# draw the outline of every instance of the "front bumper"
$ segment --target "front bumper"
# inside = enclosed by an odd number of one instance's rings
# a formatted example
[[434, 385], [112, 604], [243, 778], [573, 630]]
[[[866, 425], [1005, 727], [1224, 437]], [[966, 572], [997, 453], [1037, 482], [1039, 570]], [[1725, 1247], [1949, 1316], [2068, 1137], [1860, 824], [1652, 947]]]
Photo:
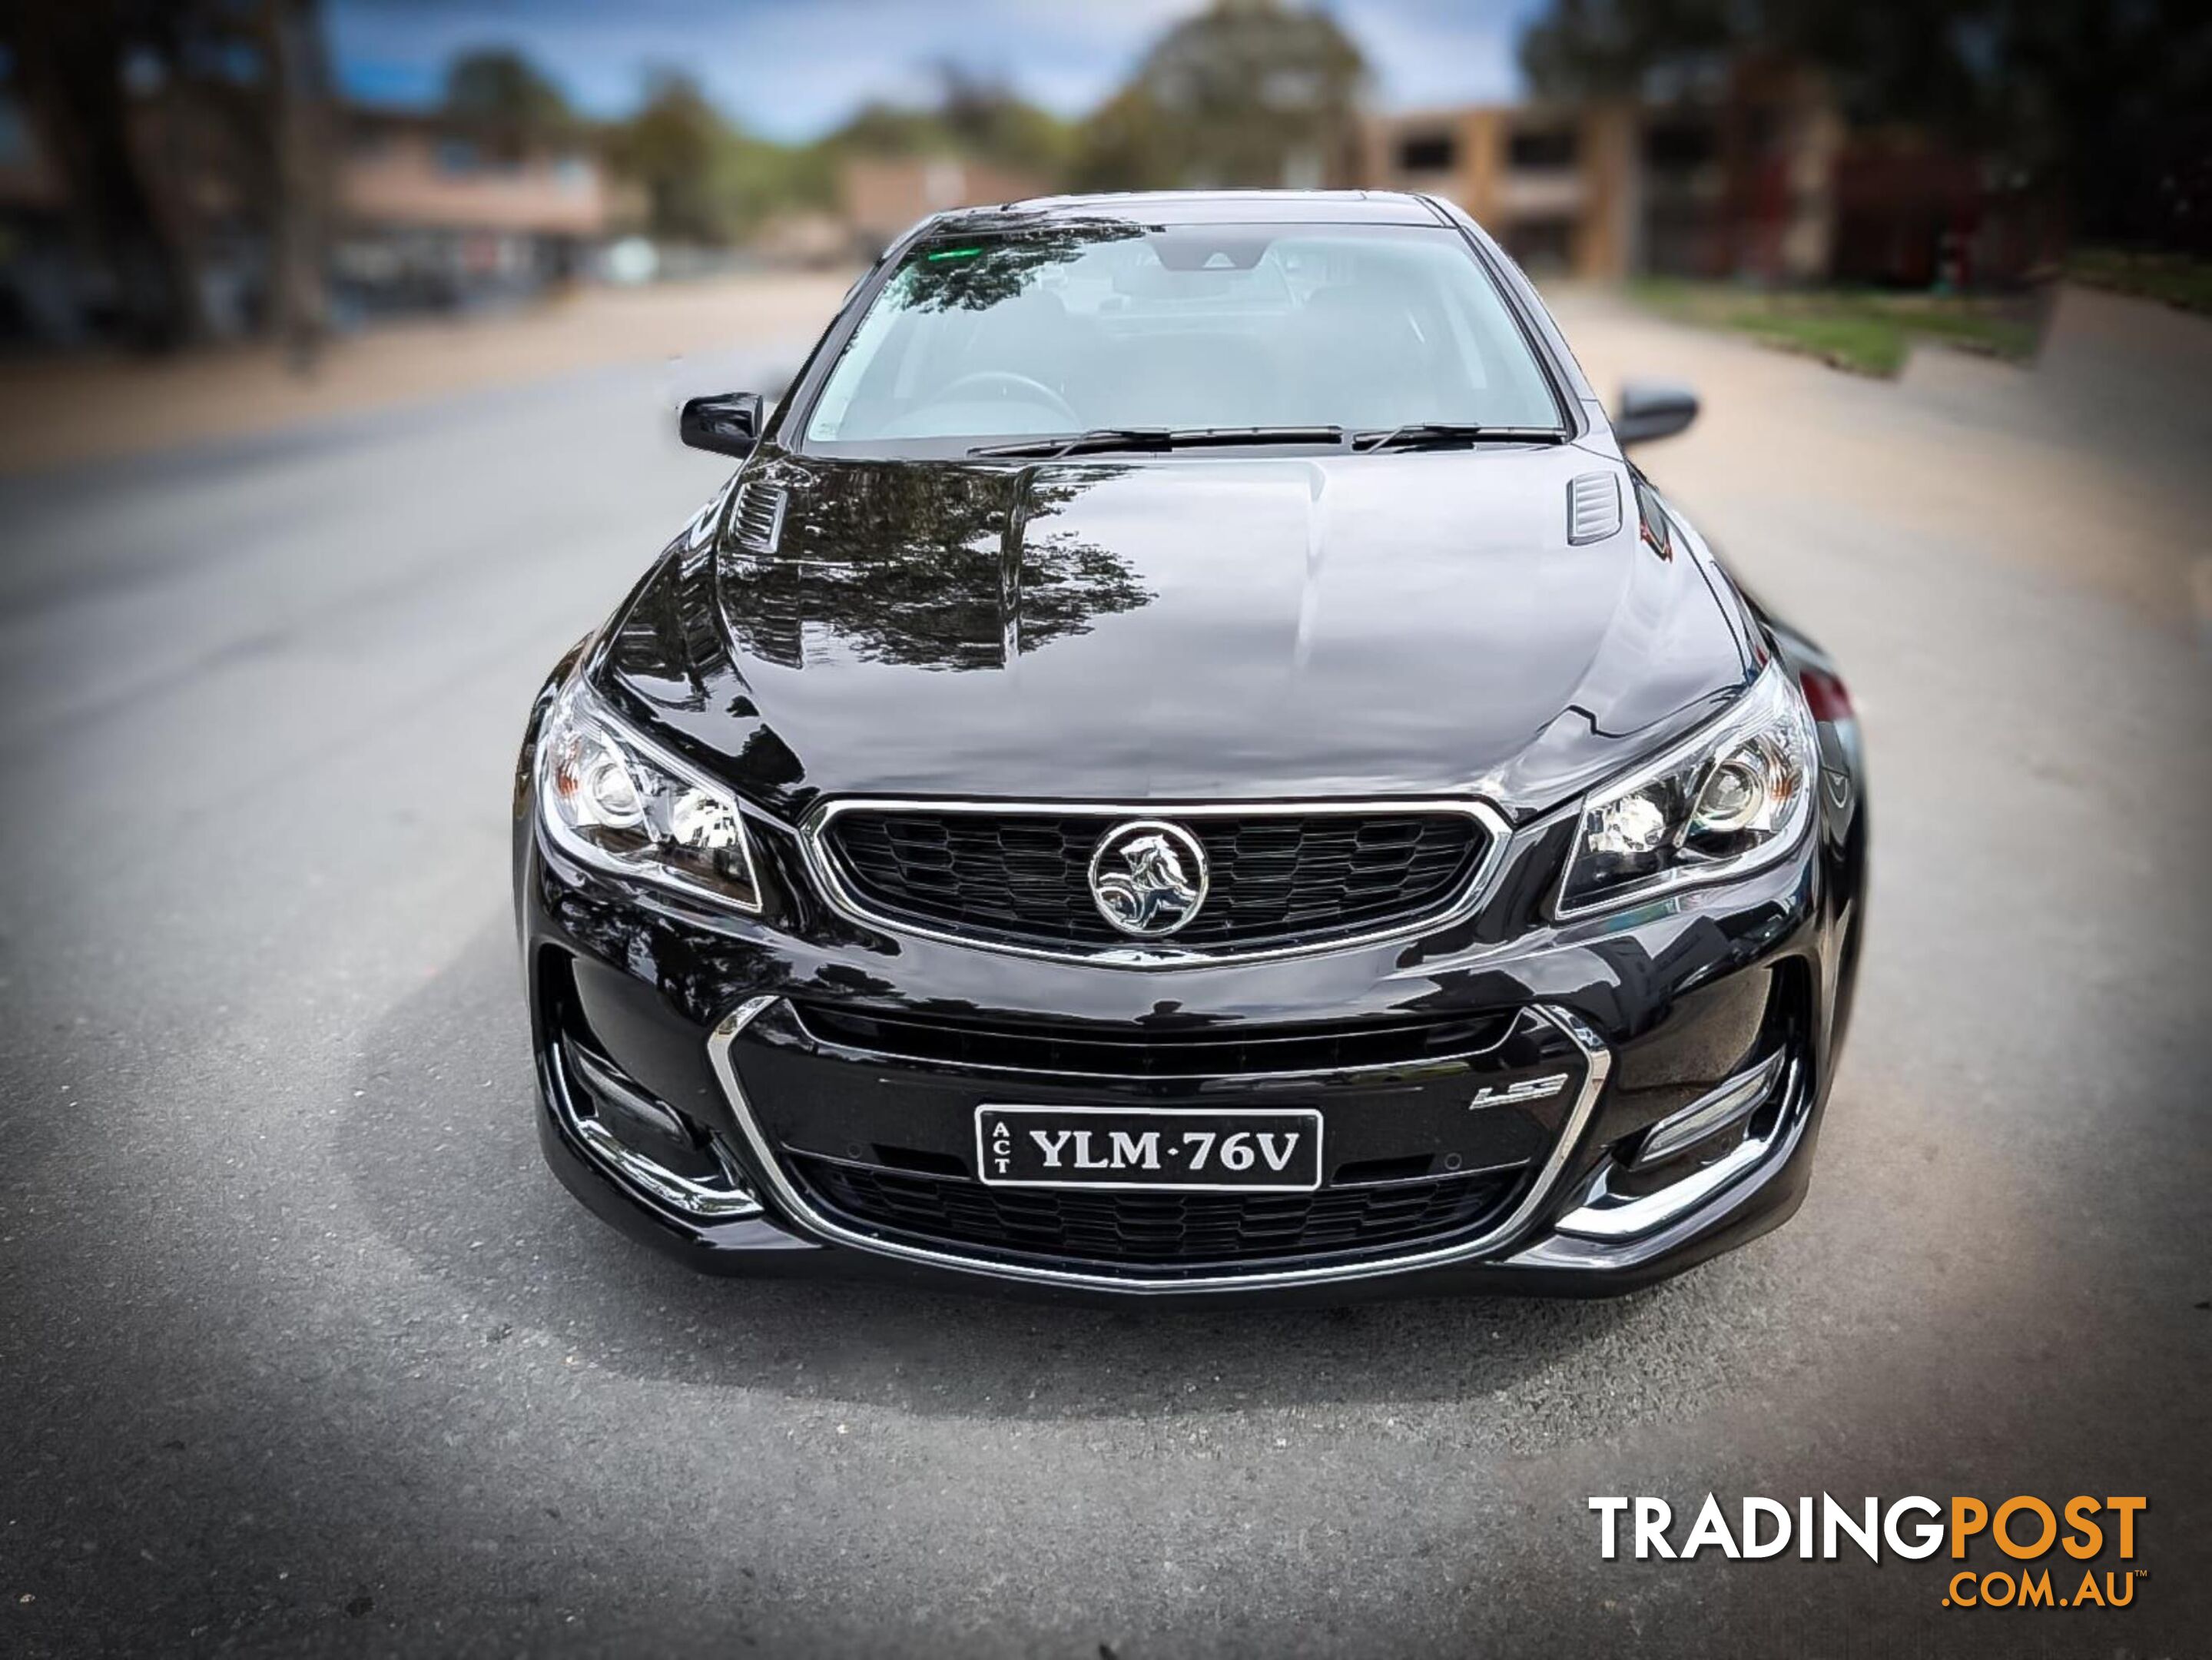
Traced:
[[[1856, 868], [1838, 841], [1816, 834], [1794, 858], [1743, 879], [1577, 925], [1463, 923], [1434, 938], [1297, 959], [1161, 970], [1019, 960], [957, 945], [873, 933], [808, 906], [796, 850], [768, 832], [760, 850], [788, 906], [775, 927], [677, 913], [658, 897], [568, 865], [533, 833], [519, 815], [517, 887], [549, 1162], [572, 1191], [626, 1231], [714, 1272], [882, 1274], [1058, 1292], [1319, 1298], [1482, 1290], [1595, 1295], [1665, 1278], [1780, 1223], [1802, 1198], [1856, 921]], [[1311, 1213], [1169, 1218], [1192, 1252], [1158, 1248], [1158, 1207], [1104, 1236], [1091, 1215], [1007, 1221], [964, 1165], [977, 1104], [1136, 1104], [1318, 1108], [1332, 1174]], [[1498, 892], [1539, 891], [1564, 827], [1540, 824], [1516, 833]], [[1136, 1030], [1159, 1034], [1141, 1066], [1091, 1061]], [[1656, 1128], [1687, 1123], [1693, 1140], [1661, 1162], [1638, 1166]], [[1564, 1073], [1568, 1083], [1540, 1098], [1524, 1091]]]

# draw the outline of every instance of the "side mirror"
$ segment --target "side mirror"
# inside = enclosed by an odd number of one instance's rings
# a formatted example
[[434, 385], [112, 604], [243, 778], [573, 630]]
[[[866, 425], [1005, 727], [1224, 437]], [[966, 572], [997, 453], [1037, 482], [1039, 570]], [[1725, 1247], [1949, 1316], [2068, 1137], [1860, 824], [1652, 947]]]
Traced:
[[737, 458], [749, 456], [757, 445], [763, 423], [763, 400], [758, 393], [730, 393], [689, 399], [683, 404], [679, 418], [679, 436], [685, 446]]
[[1623, 447], [1672, 436], [1686, 429], [1696, 417], [1700, 405], [1694, 390], [1680, 383], [1653, 380], [1629, 380], [1623, 384], [1612, 421], [1615, 437]]

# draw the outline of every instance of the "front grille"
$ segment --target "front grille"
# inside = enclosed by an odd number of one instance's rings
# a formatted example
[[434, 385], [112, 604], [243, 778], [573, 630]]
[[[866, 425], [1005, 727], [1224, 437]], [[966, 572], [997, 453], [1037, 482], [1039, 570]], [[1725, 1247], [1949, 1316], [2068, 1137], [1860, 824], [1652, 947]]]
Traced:
[[1135, 1025], [1085, 1026], [1064, 1024], [1019, 1025], [934, 1016], [926, 1019], [811, 1003], [793, 1006], [793, 1016], [813, 1041], [896, 1060], [1039, 1073], [1135, 1079], [1210, 1079], [1418, 1066], [1486, 1055], [1506, 1040], [1520, 1017], [1513, 1012], [1222, 1030]]
[[[1383, 810], [1352, 812], [1279, 812], [1190, 816], [1179, 820], [1204, 846], [1211, 877], [1208, 894], [1194, 917], [1163, 944], [1176, 948], [1254, 948], [1314, 942], [1414, 922], [1447, 909], [1475, 873], [1487, 845], [1487, 831], [1473, 816], [1451, 811]], [[957, 812], [867, 807], [837, 814], [824, 836], [865, 908], [884, 918], [1048, 947], [1128, 946], [1133, 941], [1106, 922], [1091, 898], [1088, 867], [1099, 837], [1128, 815], [1091, 812]]]
[[794, 1152], [789, 1164], [818, 1205], [853, 1222], [926, 1240], [1001, 1254], [1113, 1264], [1168, 1267], [1318, 1256], [1446, 1237], [1473, 1231], [1500, 1211], [1522, 1180], [1518, 1171], [1327, 1189], [1311, 1194], [1126, 1193], [1097, 1189], [995, 1189], [970, 1179], [883, 1169]]

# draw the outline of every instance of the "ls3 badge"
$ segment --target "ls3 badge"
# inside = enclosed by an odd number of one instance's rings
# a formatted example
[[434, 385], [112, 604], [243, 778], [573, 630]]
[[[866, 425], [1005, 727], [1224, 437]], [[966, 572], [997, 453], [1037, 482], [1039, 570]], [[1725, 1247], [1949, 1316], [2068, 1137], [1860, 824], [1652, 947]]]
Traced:
[[1569, 1082], [1570, 1073], [1561, 1073], [1533, 1079], [1519, 1080], [1505, 1086], [1486, 1085], [1477, 1091], [1468, 1103], [1469, 1109], [1521, 1104], [1549, 1098], [1558, 1094]]

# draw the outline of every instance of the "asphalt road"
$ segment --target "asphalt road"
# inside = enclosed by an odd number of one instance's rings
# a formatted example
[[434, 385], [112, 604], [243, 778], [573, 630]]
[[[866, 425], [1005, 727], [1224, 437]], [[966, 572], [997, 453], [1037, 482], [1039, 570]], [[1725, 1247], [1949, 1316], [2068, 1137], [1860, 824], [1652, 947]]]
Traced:
[[[862, 1287], [704, 1281], [628, 1244], [574, 1206], [539, 1165], [506, 885], [511, 752], [536, 679], [719, 481], [717, 464], [674, 447], [655, 372], [609, 371], [163, 459], [18, 479], [0, 487], [0, 727], [9, 788], [0, 902], [0, 1650], [12, 1654], [659, 1652], [1113, 1656], [1451, 1653], [2203, 1655], [2212, 1651], [2212, 1102], [2207, 1095], [2212, 655], [2191, 599], [2212, 504], [2197, 337], [2086, 313], [2038, 374], [1949, 362], [1891, 387], [1572, 301], [1565, 314], [1595, 369], [1674, 369], [1704, 384], [1708, 421], [1649, 461], [1757, 584], [1842, 654], [1863, 708], [1877, 811], [1873, 928], [1857, 1019], [1805, 1210], [1783, 1231], [1657, 1291], [1609, 1304], [1391, 1304], [1338, 1312], [1085, 1311]], [[1692, 1508], [1705, 1495], [2145, 1494], [2134, 1605], [2115, 1612], [1944, 1608], [1944, 1562], [1602, 1562], [1589, 1496], [1651, 1493]]]

